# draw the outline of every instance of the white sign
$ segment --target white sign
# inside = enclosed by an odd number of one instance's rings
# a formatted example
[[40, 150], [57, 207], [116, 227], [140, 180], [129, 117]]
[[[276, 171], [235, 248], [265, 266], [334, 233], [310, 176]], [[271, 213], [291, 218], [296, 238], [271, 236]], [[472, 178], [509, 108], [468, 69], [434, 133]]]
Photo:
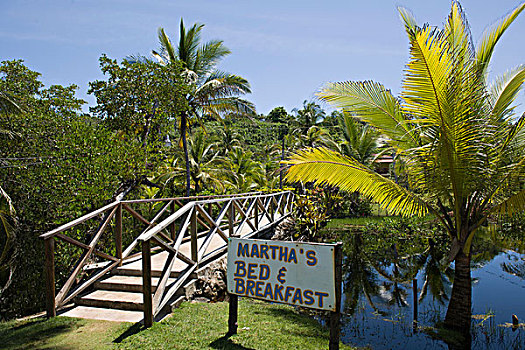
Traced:
[[318, 309], [335, 311], [335, 274], [334, 253], [335, 245], [292, 242], [229, 238], [228, 249], [227, 276], [228, 291], [232, 294], [271, 301]]

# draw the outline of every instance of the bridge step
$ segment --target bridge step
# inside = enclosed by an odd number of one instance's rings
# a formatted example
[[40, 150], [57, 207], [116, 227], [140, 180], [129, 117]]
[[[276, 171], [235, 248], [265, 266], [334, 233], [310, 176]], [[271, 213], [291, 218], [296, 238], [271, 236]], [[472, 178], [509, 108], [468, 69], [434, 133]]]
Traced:
[[122, 310], [114, 309], [102, 308], [86, 306], [77, 306], [64, 312], [59, 312], [60, 317], [61, 316], [90, 319], [111, 321], [126, 322], [130, 322], [134, 323], [139, 322], [143, 319], [143, 312], [141, 311]]
[[[143, 280], [141, 276], [117, 275], [113, 275], [95, 283], [95, 289], [99, 289], [113, 291], [141, 292], [142, 292], [142, 286]], [[152, 277], [152, 287], [153, 293], [156, 289], [159, 281], [159, 277]], [[167, 286], [171, 285], [176, 279], [170, 278], [167, 282]]]
[[143, 297], [142, 293], [117, 291], [100, 290], [95, 290], [75, 300], [77, 305], [124, 310], [128, 310], [143, 311]]
[[[143, 270], [132, 267], [121, 266], [123, 267], [119, 267], [113, 271], [114, 276], [115, 275], [134, 276], [142, 276], [142, 271]], [[160, 277], [162, 273], [162, 270], [151, 270], [152, 277]], [[181, 271], [171, 271], [170, 276], [172, 278], [176, 278], [181, 275]]]
[[[85, 294], [83, 296], [75, 298], [75, 303], [81, 306], [121, 310], [142, 311], [143, 309], [142, 277], [115, 275], [110, 275], [105, 279], [95, 283], [95, 290]], [[195, 291], [195, 285], [196, 279], [191, 279], [178, 289], [174, 296], [183, 298], [191, 296]], [[160, 278], [152, 278], [152, 289], [155, 291]], [[169, 279], [166, 286], [167, 290], [176, 281], [173, 279]]]

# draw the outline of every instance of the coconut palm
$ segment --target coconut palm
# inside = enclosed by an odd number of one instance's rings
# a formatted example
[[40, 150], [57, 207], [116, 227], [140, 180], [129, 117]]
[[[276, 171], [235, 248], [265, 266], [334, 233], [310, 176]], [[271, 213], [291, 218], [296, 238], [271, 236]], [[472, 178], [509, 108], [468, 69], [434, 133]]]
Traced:
[[[216, 143], [212, 142], [206, 134], [202, 132], [197, 132], [188, 137], [188, 156], [190, 167], [190, 175], [193, 181], [196, 195], [206, 186], [211, 186], [214, 190], [218, 188], [222, 190], [222, 185], [218, 177], [219, 171], [216, 166], [218, 159], [218, 151], [215, 151]], [[183, 155], [179, 153], [175, 155], [173, 159], [169, 159], [159, 170], [159, 175], [155, 178], [155, 182], [161, 183], [166, 187], [173, 187], [173, 185], [181, 183], [185, 173], [185, 169], [177, 165], [182, 159]]]
[[240, 139], [239, 135], [231, 126], [225, 125], [223, 129], [219, 129], [217, 137], [218, 141], [217, 141], [219, 148], [219, 153], [223, 156], [227, 154], [235, 147], [240, 147]]
[[236, 147], [226, 156], [221, 159], [225, 169], [223, 173], [225, 183], [234, 191], [238, 193], [243, 192], [249, 192], [264, 184], [265, 181], [263, 168], [259, 162], [253, 160], [253, 153]]
[[152, 51], [153, 56], [162, 64], [168, 64], [180, 61], [185, 69], [185, 76], [188, 83], [191, 87], [191, 91], [186, 97], [189, 109], [181, 113], [179, 127], [182, 145], [184, 150], [186, 169], [186, 195], [190, 195], [190, 166], [188, 157], [187, 138], [187, 132], [191, 122], [204, 116], [219, 118], [227, 113], [240, 114], [250, 114], [255, 113], [254, 105], [250, 102], [240, 98], [240, 96], [251, 92], [249, 82], [240, 76], [216, 70], [216, 67], [220, 60], [232, 52], [219, 40], [213, 40], [206, 42], [201, 41], [201, 31], [205, 25], [196, 23], [187, 30], [181, 18], [178, 46], [174, 46], [162, 27], [158, 29], [158, 34], [160, 45], [160, 51]]
[[313, 102], [309, 102], [305, 99], [303, 102], [303, 108], [299, 109], [295, 108], [291, 111], [296, 114], [296, 120], [299, 124], [302, 129], [306, 130], [315, 125], [319, 123], [325, 117], [325, 113], [323, 109], [317, 104]]
[[316, 126], [312, 126], [307, 129], [305, 133], [303, 134], [298, 133], [296, 145], [297, 148], [314, 147], [321, 147], [323, 146], [332, 149], [337, 149], [338, 147], [336, 143], [331, 139], [330, 135], [326, 129]]
[[217, 176], [218, 172], [215, 166], [219, 152], [215, 150], [216, 143], [210, 142], [209, 138], [204, 132], [195, 132], [188, 141], [190, 161], [191, 176], [194, 182], [195, 189], [195, 193], [198, 194], [202, 188], [201, 185], [204, 186], [208, 185], [214, 187], [221, 187], [221, 183]]
[[398, 99], [382, 85], [373, 81], [330, 83], [318, 94], [321, 99], [354, 115], [358, 119], [373, 126], [390, 139], [389, 144], [405, 162], [408, 186], [402, 186], [376, 172], [354, 159], [326, 149], [306, 149], [291, 157], [287, 178], [292, 181], [311, 181], [327, 184], [351, 191], [359, 191], [379, 203], [391, 213], [406, 215], [434, 215], [448, 232], [452, 241], [449, 258], [455, 261], [454, 282], [445, 320], [445, 327], [466, 332], [470, 329], [471, 307], [470, 248], [476, 230], [494, 213], [513, 213], [525, 209], [525, 191], [522, 185], [525, 172], [525, 114], [516, 119], [514, 108], [515, 98], [525, 80], [525, 66], [519, 66], [489, 85], [487, 78], [487, 71], [495, 46], [508, 27], [525, 8], [523, 3], [488, 30], [477, 47], [473, 44], [463, 10], [457, 1], [453, 1], [451, 12], [442, 30], [428, 25], [418, 26], [413, 16], [403, 8], [399, 10], [404, 22], [410, 45], [410, 60], [407, 66], [401, 95]]
[[370, 164], [372, 161], [378, 150], [378, 145], [377, 141], [379, 134], [370, 126], [355, 120], [353, 117], [347, 114], [342, 114], [339, 120], [339, 124], [342, 131], [344, 141], [340, 144], [341, 154], [352, 157], [362, 164]]

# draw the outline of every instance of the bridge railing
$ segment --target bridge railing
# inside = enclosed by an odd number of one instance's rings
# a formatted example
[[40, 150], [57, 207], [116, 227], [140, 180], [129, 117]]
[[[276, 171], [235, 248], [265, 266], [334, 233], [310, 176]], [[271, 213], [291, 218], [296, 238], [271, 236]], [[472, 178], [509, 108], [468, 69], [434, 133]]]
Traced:
[[[167, 303], [176, 291], [186, 280], [201, 262], [210, 260], [216, 255], [225, 251], [224, 247], [213, 252], [205, 253], [214, 236], [218, 235], [226, 242], [228, 236], [241, 231], [243, 226], [249, 226], [252, 231], [257, 231], [261, 219], [266, 218], [273, 223], [277, 212], [280, 218], [292, 211], [293, 193], [285, 192], [265, 194], [259, 192], [223, 196], [189, 197], [116, 201], [59, 227], [40, 236], [44, 240], [45, 246], [46, 298], [46, 310], [49, 317], [56, 316], [56, 310], [63, 307], [113, 269], [130, 260], [142, 258], [145, 323], [154, 318]], [[55, 279], [55, 240], [82, 250], [79, 258], [57, 294]], [[168, 256], [154, 296], [151, 292], [151, 252], [167, 250]], [[123, 250], [123, 234], [129, 223], [123, 227], [123, 212], [138, 224], [142, 225], [141, 233], [132, 238], [131, 243]], [[99, 223], [96, 229], [92, 229], [86, 243], [65, 233], [78, 229], [81, 225], [96, 218]], [[166, 290], [171, 268], [176, 260], [182, 261], [187, 266], [174, 283]], [[96, 247], [102, 239], [115, 241], [112, 253]], [[180, 251], [181, 243], [191, 241], [191, 251], [189, 256]], [[148, 205], [152, 208], [160, 206], [157, 210], [141, 210], [136, 207], [142, 205]], [[115, 237], [108, 237], [108, 231], [113, 231]]]
[[[144, 323], [147, 328], [152, 325], [154, 317], [160, 313], [179, 289], [200, 264], [212, 260], [226, 251], [227, 247], [228, 237], [242, 233], [246, 236], [250, 236], [283, 219], [291, 212], [293, 204], [293, 192], [280, 192], [278, 193], [262, 194], [239, 197], [220, 198], [192, 201], [138, 237], [142, 245], [142, 261], [144, 316]], [[151, 283], [151, 248], [155, 243], [168, 253], [157, 287], [154, 294]], [[166, 288], [174, 263], [178, 259], [185, 265], [176, 280]], [[189, 256], [182, 254], [180, 250], [183, 239], [189, 236], [191, 242]], [[177, 233], [168, 240], [167, 235], [163, 234], [174, 222], [179, 222]], [[207, 224], [206, 229], [201, 232], [197, 230], [197, 221], [200, 216]], [[215, 248], [209, 249], [213, 239], [218, 239], [223, 244], [216, 244]]]

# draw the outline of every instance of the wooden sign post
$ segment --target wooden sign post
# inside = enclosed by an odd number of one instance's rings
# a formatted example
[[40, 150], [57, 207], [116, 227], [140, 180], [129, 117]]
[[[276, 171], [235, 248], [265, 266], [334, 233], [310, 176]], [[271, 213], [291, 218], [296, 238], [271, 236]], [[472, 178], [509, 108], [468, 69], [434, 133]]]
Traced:
[[334, 260], [335, 266], [335, 300], [336, 298], [335, 307], [335, 311], [331, 311], [330, 320], [330, 331], [329, 350], [339, 350], [340, 333], [341, 299], [342, 277], [342, 243], [340, 242], [335, 245]]
[[329, 350], [339, 350], [342, 273], [342, 243], [332, 244], [255, 240], [230, 237], [228, 247], [227, 282], [230, 301], [229, 308], [228, 335], [237, 334], [237, 324], [238, 296], [242, 296], [274, 302], [330, 311], [330, 335]]

